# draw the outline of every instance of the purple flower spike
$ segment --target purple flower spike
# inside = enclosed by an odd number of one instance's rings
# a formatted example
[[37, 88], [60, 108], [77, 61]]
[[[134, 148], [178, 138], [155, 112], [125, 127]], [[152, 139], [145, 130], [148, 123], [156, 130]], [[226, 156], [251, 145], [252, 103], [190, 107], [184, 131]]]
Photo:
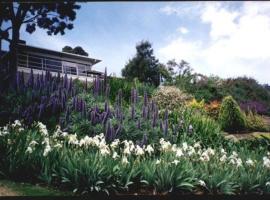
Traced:
[[109, 120], [106, 126], [106, 128], [105, 137], [106, 141], [111, 141], [112, 139], [112, 132], [111, 121]]
[[148, 140], [148, 138], [146, 134], [144, 134], [141, 142], [140, 143], [141, 148], [142, 147], [147, 144]]
[[156, 126], [157, 120], [155, 113], [153, 113], [152, 122], [152, 127], [154, 128]]
[[91, 111], [90, 118], [91, 124], [94, 125], [95, 125], [96, 121], [96, 115], [95, 111]]
[[167, 136], [168, 132], [168, 120], [165, 120], [164, 123], [164, 136]]
[[147, 106], [143, 106], [142, 116], [144, 119], [148, 119], [147, 118], [148, 108], [147, 110], [148, 107]]
[[110, 87], [108, 83], [106, 86], [105, 95], [106, 98], [109, 98], [110, 91]]
[[134, 119], [135, 117], [135, 108], [134, 103], [131, 108], [131, 118]]
[[141, 123], [140, 119], [138, 119], [137, 126], [138, 129], [141, 129]]
[[144, 91], [144, 106], [147, 106], [148, 102], [148, 98], [147, 93], [148, 92]]
[[163, 131], [163, 124], [161, 120], [160, 123], [160, 130]]

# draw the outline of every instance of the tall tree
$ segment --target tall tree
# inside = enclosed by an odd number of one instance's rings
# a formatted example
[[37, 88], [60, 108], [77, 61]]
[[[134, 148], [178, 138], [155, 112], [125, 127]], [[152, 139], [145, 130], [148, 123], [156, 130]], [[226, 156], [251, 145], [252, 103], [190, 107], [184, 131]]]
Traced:
[[[4, 11], [0, 15], [0, 21], [5, 22], [1, 24], [1, 38], [9, 42], [10, 58], [10, 67], [8, 72], [7, 81], [12, 80], [15, 76], [17, 69], [16, 62], [17, 64], [17, 45], [20, 39], [20, 30], [23, 26], [21, 25], [25, 24], [25, 30], [30, 34], [34, 32], [37, 27], [47, 30], [47, 35], [57, 35], [59, 32], [61, 35], [65, 34], [65, 29], [72, 29], [73, 27], [72, 21], [74, 21], [76, 17], [76, 10], [81, 7], [73, 1], [63, 1], [61, 2], [44, 3], [28, 2], [6, 2], [0, 3], [0, 11]], [[2, 24], [9, 25], [4, 28]]]
[[137, 78], [141, 81], [150, 83], [156, 85], [156, 86], [160, 84], [160, 65], [158, 59], [157, 60], [153, 54], [154, 52], [151, 43], [147, 41], [141, 41], [140, 43], [136, 45], [136, 55], [130, 60], [128, 62], [122, 70], [122, 76], [123, 76], [129, 79]]
[[74, 48], [73, 48], [69, 46], [66, 46], [62, 48], [62, 52], [64, 52], [76, 54], [86, 56], [88, 56], [88, 54], [81, 46], [77, 46]]

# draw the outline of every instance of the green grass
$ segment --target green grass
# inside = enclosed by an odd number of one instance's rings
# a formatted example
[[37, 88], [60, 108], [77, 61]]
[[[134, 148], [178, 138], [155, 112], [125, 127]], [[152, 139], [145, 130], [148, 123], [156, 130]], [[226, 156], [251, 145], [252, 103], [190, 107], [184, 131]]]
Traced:
[[70, 192], [68, 192], [58, 191], [58, 190], [51, 188], [42, 186], [34, 185], [27, 183], [23, 183], [15, 182], [8, 180], [0, 180], [0, 187], [3, 186], [7, 188], [15, 194], [19, 196], [69, 196], [74, 194]]

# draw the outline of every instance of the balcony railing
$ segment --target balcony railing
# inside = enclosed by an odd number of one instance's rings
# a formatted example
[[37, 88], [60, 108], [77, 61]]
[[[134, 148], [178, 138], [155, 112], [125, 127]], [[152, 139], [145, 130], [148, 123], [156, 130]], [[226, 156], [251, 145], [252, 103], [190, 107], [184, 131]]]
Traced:
[[18, 61], [17, 66], [23, 68], [30, 68], [43, 71], [48, 71], [57, 73], [59, 72], [63, 74], [66, 73], [69, 75], [81, 77], [93, 77], [97, 75], [91, 74], [90, 67], [82, 64], [74, 63], [58, 59], [54, 59], [41, 56], [25, 54], [20, 53], [19, 55], [18, 53]]

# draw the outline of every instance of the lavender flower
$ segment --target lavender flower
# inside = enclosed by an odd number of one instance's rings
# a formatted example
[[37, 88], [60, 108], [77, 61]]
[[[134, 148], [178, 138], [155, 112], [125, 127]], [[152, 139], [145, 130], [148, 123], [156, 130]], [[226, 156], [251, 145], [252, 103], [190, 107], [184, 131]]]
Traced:
[[141, 123], [140, 119], [138, 119], [137, 124], [137, 128], [140, 129], [141, 129]]
[[134, 104], [132, 104], [131, 111], [131, 118], [134, 119], [135, 117], [135, 108]]
[[148, 102], [147, 92], [145, 90], [144, 92], [144, 106], [147, 106]]

